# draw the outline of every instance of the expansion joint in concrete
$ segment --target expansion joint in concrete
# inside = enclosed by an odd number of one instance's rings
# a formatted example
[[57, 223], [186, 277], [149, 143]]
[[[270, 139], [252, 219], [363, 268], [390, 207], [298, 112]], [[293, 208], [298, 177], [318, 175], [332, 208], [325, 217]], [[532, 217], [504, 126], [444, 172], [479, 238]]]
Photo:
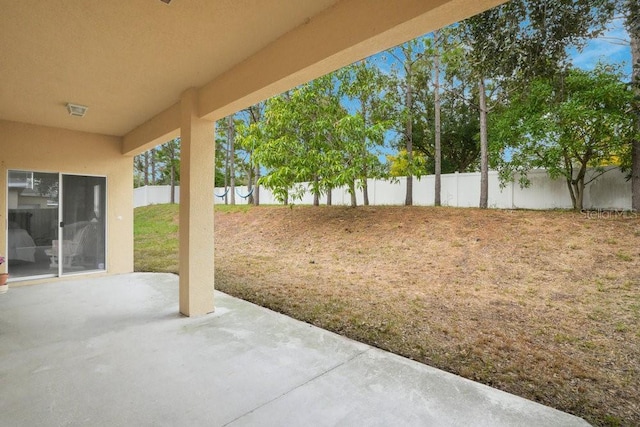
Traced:
[[296, 390], [307, 385], [345, 365], [360, 357], [373, 349], [370, 347], [365, 350], [359, 352], [347, 359], [328, 369], [327, 369], [296, 386], [284, 392], [278, 396], [259, 405], [247, 412], [224, 424], [223, 427], [228, 426], [259, 409], [279, 400]]

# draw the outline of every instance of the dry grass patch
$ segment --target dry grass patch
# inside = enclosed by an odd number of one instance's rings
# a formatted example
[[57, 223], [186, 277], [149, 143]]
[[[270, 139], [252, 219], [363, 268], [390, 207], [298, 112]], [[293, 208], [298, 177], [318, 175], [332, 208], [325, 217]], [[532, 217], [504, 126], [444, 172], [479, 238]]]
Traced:
[[244, 211], [216, 211], [216, 282], [221, 290], [350, 337], [586, 418], [591, 423], [603, 425], [640, 425], [640, 327], [640, 219], [632, 218], [589, 219], [578, 213], [433, 208], [373, 207], [352, 209], [337, 207], [261, 207]]

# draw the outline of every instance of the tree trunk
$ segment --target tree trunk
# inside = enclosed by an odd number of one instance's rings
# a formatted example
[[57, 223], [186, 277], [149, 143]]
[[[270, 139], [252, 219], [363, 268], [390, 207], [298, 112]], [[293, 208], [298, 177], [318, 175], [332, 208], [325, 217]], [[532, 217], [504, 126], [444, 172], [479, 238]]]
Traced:
[[319, 206], [320, 201], [319, 200], [319, 191], [317, 190], [319, 181], [318, 175], [314, 175], [313, 180], [314, 184], [313, 193], [313, 206]]
[[434, 119], [435, 123], [435, 189], [434, 206], [441, 206], [441, 116], [440, 118], [441, 110], [440, 100], [439, 63], [440, 58], [439, 53], [438, 38], [439, 34], [437, 30], [434, 33], [434, 45], [435, 49], [434, 62], [434, 103], [435, 115]]
[[156, 157], [155, 152], [156, 154], [155, 148], [154, 148], [150, 150], [151, 174], [151, 185], [155, 185], [156, 183]]
[[[253, 205], [254, 203], [253, 199], [254, 195], [252, 191], [253, 187], [253, 169], [250, 165], [251, 163], [250, 161], [249, 167], [247, 172], [248, 174], [247, 185], [248, 193], [247, 202], [249, 205]], [[251, 152], [248, 157], [251, 158], [252, 154]]]
[[576, 205], [575, 209], [579, 211], [583, 210], [584, 191], [585, 189], [584, 176], [577, 181], [576, 186], [576, 190], [577, 196]]
[[481, 154], [480, 152], [481, 160], [481, 177], [480, 200], [479, 207], [485, 209], [488, 207], [488, 157], [487, 112], [487, 104], [484, 79], [482, 77], [478, 83], [480, 107], [480, 132]]
[[588, 154], [585, 158], [585, 163], [581, 165], [577, 178], [574, 182], [575, 191], [576, 195], [576, 203], [574, 209], [579, 211], [583, 209], [583, 205], [585, 186], [585, 180], [587, 169], [587, 161], [589, 158]]
[[227, 145], [225, 155], [225, 163], [224, 184], [224, 201], [225, 205], [228, 204], [228, 192], [227, 190], [229, 182], [229, 145], [227, 140]]
[[235, 172], [234, 168], [235, 158], [235, 150], [234, 119], [234, 115], [227, 116], [227, 133], [229, 148], [229, 156], [230, 178], [230, 204], [235, 206]]
[[577, 175], [575, 179], [573, 177], [573, 167], [570, 165], [569, 170], [571, 175], [571, 179], [567, 179], [567, 181], [571, 198], [574, 211], [575, 210], [580, 211], [583, 209], [583, 205], [585, 188], [585, 179], [587, 168], [587, 162], [581, 165]]
[[349, 190], [351, 202], [351, 207], [357, 207], [357, 202], [355, 188], [355, 181], [351, 181], [349, 184]]
[[[627, 27], [630, 37], [632, 61], [632, 81], [634, 90], [636, 97], [635, 112], [635, 122], [637, 133], [640, 134], [640, 5], [638, 5], [637, 0], [628, 0], [627, 5]], [[631, 173], [632, 195], [632, 209], [640, 211], [640, 138], [635, 138], [632, 143], [632, 162]]]
[[574, 189], [572, 185], [573, 177], [573, 168], [571, 160], [568, 156], [566, 149], [563, 154], [564, 157], [565, 169], [567, 172], [566, 181], [572, 202], [573, 209], [575, 210], [577, 206], [577, 201], [576, 196], [574, 193]]
[[255, 183], [253, 196], [253, 202], [255, 206], [259, 206], [260, 202], [260, 187], [258, 183], [258, 182], [260, 178], [260, 167], [256, 165], [255, 172]]
[[364, 206], [369, 206], [368, 187], [368, 182], [366, 176], [362, 181], [363, 198], [363, 202]]
[[407, 71], [406, 80], [406, 100], [405, 100], [407, 112], [406, 132], [406, 146], [409, 171], [406, 178], [406, 190], [405, 205], [409, 206], [413, 204], [413, 177], [412, 173], [413, 159], [412, 123], [412, 92], [411, 71], [410, 67]]
[[332, 204], [332, 189], [329, 189], [327, 192], [327, 206], [331, 206]]
[[567, 185], [570, 195], [572, 202], [573, 209], [575, 210], [577, 205], [577, 201], [576, 197], [574, 193], [574, 189], [572, 183], [572, 179], [568, 178], [566, 178], [566, 181]]
[[[363, 202], [365, 206], [369, 205], [368, 189], [368, 185], [367, 181], [368, 177], [367, 157], [369, 153], [367, 149], [367, 145], [366, 136], [365, 136], [363, 141], [362, 150], [362, 158], [364, 166], [362, 172], [362, 180]], [[361, 107], [364, 124], [366, 130], [368, 122], [367, 117], [368, 111], [367, 107], [367, 103], [363, 98], [361, 101]]]
[[[258, 182], [260, 178], [260, 166], [256, 164], [254, 169], [252, 166], [251, 171], [253, 172], [254, 180], [253, 192], [249, 200], [249, 203], [258, 206], [260, 203], [259, 197], [260, 193], [259, 191], [260, 189]], [[261, 118], [261, 107], [257, 104], [248, 108], [251, 118], [251, 123], [256, 123], [260, 122]], [[252, 147], [251, 152], [251, 160], [250, 164], [253, 164], [253, 155], [254, 147]]]
[[170, 180], [171, 193], [170, 196], [170, 202], [171, 204], [175, 204], [175, 167], [172, 159], [171, 159]]
[[144, 153], [144, 182], [145, 186], [149, 186], [149, 151], [148, 151]]
[[576, 179], [571, 181], [571, 194], [573, 209], [580, 212], [583, 208], [584, 192], [585, 188], [584, 177], [579, 177]]

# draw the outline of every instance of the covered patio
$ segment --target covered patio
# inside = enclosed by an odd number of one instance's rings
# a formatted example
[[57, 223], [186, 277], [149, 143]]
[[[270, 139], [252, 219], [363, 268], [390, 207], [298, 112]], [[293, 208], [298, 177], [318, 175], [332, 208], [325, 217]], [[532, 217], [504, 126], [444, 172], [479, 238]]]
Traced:
[[[380, 51], [488, 9], [505, 0], [302, 0], [149, 0], [89, 2], [81, 1], [0, 0], [0, 49], [4, 54], [0, 66], [0, 173], [0, 253], [7, 256], [12, 287], [86, 273], [107, 275], [133, 272], [133, 156], [180, 135], [181, 143], [180, 260], [179, 312], [189, 317], [214, 312], [213, 219], [214, 177], [214, 122], [236, 111]], [[92, 226], [90, 251], [79, 230]], [[83, 181], [74, 187], [65, 185], [65, 178]]]
[[[0, 0], [0, 79], [0, 253], [10, 259], [0, 269], [3, 273], [17, 256], [22, 264], [43, 262], [45, 271], [10, 279], [11, 290], [0, 299], [0, 425], [467, 425], [585, 425], [580, 419], [361, 344], [214, 291], [213, 238], [214, 122], [243, 108], [367, 56], [495, 6], [505, 0], [182, 0], [80, 1]], [[133, 274], [133, 156], [180, 135], [181, 139], [180, 275]], [[83, 262], [65, 259], [65, 247], [88, 243], [65, 219], [65, 204], [74, 206], [74, 227], [93, 228], [101, 246], [92, 256], [73, 254]], [[76, 190], [63, 184], [68, 178], [82, 180]], [[23, 243], [11, 242], [19, 234]]]
[[184, 318], [177, 313], [178, 278], [170, 274], [133, 273], [100, 278], [60, 281], [43, 286], [19, 287], [0, 297], [0, 425], [13, 426], [76, 425], [107, 426], [151, 425], [232, 426], [331, 426], [336, 425], [437, 426], [587, 426], [581, 419], [343, 337], [218, 292], [216, 313], [206, 317]]

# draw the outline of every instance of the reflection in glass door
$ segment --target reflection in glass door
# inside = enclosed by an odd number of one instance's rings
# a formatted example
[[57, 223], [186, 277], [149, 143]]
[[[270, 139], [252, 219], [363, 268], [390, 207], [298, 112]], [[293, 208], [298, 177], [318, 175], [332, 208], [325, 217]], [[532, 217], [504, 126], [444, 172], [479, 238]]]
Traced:
[[42, 173], [30, 171], [9, 171], [7, 192], [8, 214], [7, 252], [8, 272], [12, 279], [25, 277], [49, 275], [58, 275], [58, 268], [54, 244], [58, 240], [59, 194], [59, 173]]
[[63, 175], [56, 173], [43, 173], [31, 171], [8, 171], [7, 206], [8, 229], [7, 234], [7, 256], [8, 272], [12, 280], [39, 277], [51, 277], [63, 274], [105, 270], [105, 251], [106, 177]]
[[64, 274], [105, 269], [105, 249], [106, 177], [62, 175], [62, 217], [61, 226], [63, 238], [62, 253], [62, 273]]

